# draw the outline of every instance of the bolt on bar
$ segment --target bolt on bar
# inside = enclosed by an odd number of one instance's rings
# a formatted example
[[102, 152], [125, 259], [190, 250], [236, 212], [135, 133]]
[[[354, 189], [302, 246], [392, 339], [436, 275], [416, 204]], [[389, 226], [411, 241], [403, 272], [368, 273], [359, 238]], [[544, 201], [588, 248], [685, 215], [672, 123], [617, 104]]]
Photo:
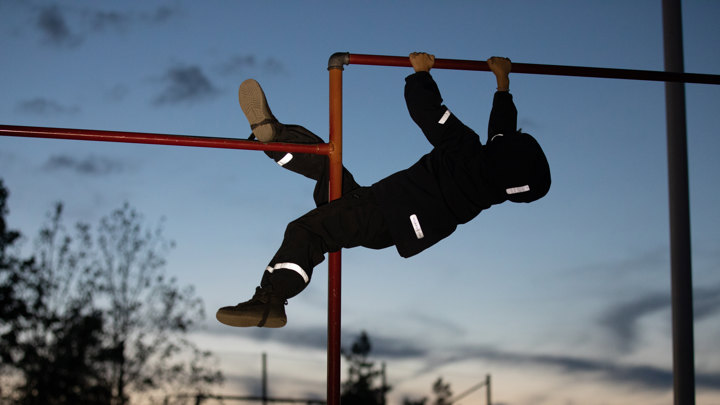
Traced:
[[333, 149], [332, 144], [303, 144], [269, 143], [231, 138], [203, 137], [197, 136], [175, 135], [148, 133], [75, 129], [0, 125], [0, 135], [7, 136], [42, 138], [95, 141], [182, 146], [234, 149], [273, 151], [320, 154], [329, 154]]

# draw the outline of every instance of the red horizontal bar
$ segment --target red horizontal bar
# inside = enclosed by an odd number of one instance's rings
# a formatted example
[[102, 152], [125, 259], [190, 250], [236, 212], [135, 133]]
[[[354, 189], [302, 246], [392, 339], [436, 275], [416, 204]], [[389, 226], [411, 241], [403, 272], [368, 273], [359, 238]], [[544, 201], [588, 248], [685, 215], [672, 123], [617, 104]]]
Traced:
[[329, 154], [332, 148], [330, 144], [325, 143], [319, 144], [303, 144], [269, 143], [231, 138], [206, 137], [147, 133], [93, 130], [37, 127], [4, 125], [0, 125], [0, 135], [9, 136], [93, 141], [95, 141], [165, 145], [215, 148], [273, 151], [318, 154]]
[[[639, 70], [571, 66], [522, 63], [512, 62], [512, 73], [519, 73], [587, 77], [656, 81], [712, 84], [720, 84], [720, 75]], [[408, 67], [412, 67], [408, 57], [359, 54], [349, 54], [349, 64]], [[463, 60], [453, 59], [436, 59], [433, 68], [442, 69], [481, 71], [490, 71], [486, 61]]]

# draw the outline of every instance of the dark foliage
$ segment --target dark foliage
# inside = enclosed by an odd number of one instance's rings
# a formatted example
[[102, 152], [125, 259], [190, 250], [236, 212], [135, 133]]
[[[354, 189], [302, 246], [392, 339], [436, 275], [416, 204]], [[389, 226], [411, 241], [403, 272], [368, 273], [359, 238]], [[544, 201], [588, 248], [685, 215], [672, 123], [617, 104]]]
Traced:
[[19, 252], [20, 232], [8, 229], [6, 221], [8, 192], [0, 179], [0, 371], [4, 380], [0, 385], [3, 403], [26, 404], [126, 404], [145, 392], [202, 393], [210, 386], [222, 382], [222, 375], [210, 366], [211, 354], [200, 350], [185, 337], [204, 315], [202, 302], [190, 287], [181, 288], [173, 278], [166, 278], [163, 272], [165, 254], [173, 245], [164, 238], [160, 225], [150, 231], [143, 226], [141, 216], [127, 204], [101, 220], [96, 230], [85, 224], [77, 224], [72, 235], [65, 228], [62, 218], [62, 204], [57, 204], [39, 234], [32, 257], [22, 259]]
[[380, 405], [385, 404], [385, 394], [392, 389], [388, 386], [384, 385], [382, 377], [383, 372], [381, 368], [376, 368], [375, 363], [369, 360], [369, 356], [372, 346], [367, 333], [363, 331], [351, 347], [350, 352], [344, 351], [343, 355], [349, 364], [347, 381], [343, 382], [341, 396], [341, 404], [346, 405]]

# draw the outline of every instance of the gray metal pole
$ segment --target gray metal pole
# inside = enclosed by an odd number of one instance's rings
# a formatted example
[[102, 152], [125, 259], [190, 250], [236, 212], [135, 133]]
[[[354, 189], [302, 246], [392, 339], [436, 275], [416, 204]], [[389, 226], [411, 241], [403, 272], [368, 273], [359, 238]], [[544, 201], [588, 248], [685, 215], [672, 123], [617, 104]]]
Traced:
[[[684, 83], [666, 83], [666, 109], [669, 197], [670, 224], [671, 281], [672, 300], [674, 405], [693, 405], [695, 401], [695, 384], [694, 361], [691, 244], [689, 202], [688, 169], [686, 122], [685, 87]], [[680, 0], [663, 0], [663, 23], [665, 71], [684, 72], [681, 6]]]
[[491, 405], [491, 378], [490, 374], [487, 374], [486, 377], [486, 403], [487, 405]]
[[263, 351], [262, 356], [262, 401], [263, 405], [267, 405], [268, 401], [267, 382], [267, 355]]

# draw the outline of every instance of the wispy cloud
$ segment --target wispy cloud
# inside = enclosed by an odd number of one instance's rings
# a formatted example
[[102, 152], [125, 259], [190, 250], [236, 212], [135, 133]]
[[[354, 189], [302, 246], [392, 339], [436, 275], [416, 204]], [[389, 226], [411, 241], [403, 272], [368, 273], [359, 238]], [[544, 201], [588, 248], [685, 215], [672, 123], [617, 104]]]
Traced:
[[151, 22], [160, 23], [164, 22], [168, 20], [174, 16], [179, 14], [179, 9], [175, 7], [167, 6], [159, 6], [150, 14], [144, 14], [143, 18]]
[[164, 85], [163, 89], [153, 102], [157, 105], [162, 105], [193, 102], [207, 99], [216, 95], [218, 91], [211, 82], [199, 66], [179, 66], [171, 68], [166, 72], [161, 80]]
[[110, 11], [93, 11], [88, 14], [89, 27], [94, 31], [101, 32], [111, 30], [125, 30], [133, 20], [132, 14], [126, 12]]
[[[445, 367], [458, 363], [474, 360], [526, 368], [539, 368], [552, 373], [589, 378], [635, 389], [660, 390], [672, 390], [672, 369], [640, 364], [624, 364], [611, 360], [555, 354], [531, 353], [505, 350], [484, 346], [459, 346], [443, 348], [444, 355], [411, 339], [385, 336], [370, 333], [369, 337], [372, 345], [371, 358], [414, 360], [423, 361], [426, 365], [407, 378], [412, 379], [422, 375], [435, 374]], [[321, 326], [298, 330], [272, 330], [258, 328], [243, 330], [244, 337], [266, 342], [271, 341], [285, 344], [299, 350], [306, 349], [324, 350], [326, 346], [326, 329]], [[720, 372], [696, 372], [696, 386], [701, 389], [720, 390]], [[209, 333], [228, 334], [233, 333], [236, 329], [218, 326], [210, 326]], [[349, 345], [360, 334], [344, 331], [341, 340]]]
[[104, 92], [104, 97], [111, 101], [121, 101], [125, 99], [130, 92], [130, 90], [128, 86], [124, 84], [116, 84], [111, 88], [105, 91]]
[[82, 42], [82, 38], [76, 34], [72, 32], [66, 19], [64, 12], [56, 4], [51, 6], [43, 7], [39, 12], [36, 23], [44, 39], [49, 43], [53, 45], [73, 47], [78, 45]]
[[39, 8], [31, 8], [35, 14], [36, 26], [45, 42], [53, 46], [68, 47], [80, 46], [91, 33], [111, 32], [123, 32], [139, 24], [155, 24], [164, 23], [180, 13], [178, 7], [166, 6], [160, 6], [147, 11], [135, 11], [103, 9], [70, 5], [63, 3], [43, 6]]
[[[615, 346], [625, 353], [629, 352], [636, 348], [640, 336], [639, 325], [642, 318], [661, 311], [669, 311], [672, 304], [670, 291], [643, 294], [632, 300], [614, 305], [602, 314], [599, 321], [601, 326], [605, 327], [615, 341]], [[694, 298], [694, 318], [696, 322], [714, 315], [720, 311], [720, 285], [695, 288], [693, 292]]]
[[24, 113], [37, 114], [41, 115], [50, 114], [74, 114], [79, 112], [80, 108], [77, 106], [71, 106], [65, 105], [53, 100], [41, 97], [35, 98], [19, 102], [16, 106], [16, 111]]
[[639, 320], [646, 316], [657, 312], [669, 308], [671, 302], [669, 292], [667, 293], [655, 293], [647, 294], [634, 300], [616, 305], [607, 310], [600, 318], [600, 325], [609, 331], [614, 343], [614, 347], [619, 349], [621, 353], [626, 353], [630, 352], [636, 348], [639, 338]]
[[694, 317], [696, 321], [700, 321], [720, 313], [720, 284], [716, 286], [694, 288]]
[[272, 74], [280, 74], [286, 71], [284, 63], [280, 60], [270, 57], [261, 60], [261, 59], [254, 55], [250, 54], [244, 55], [235, 55], [217, 65], [216, 69], [219, 74], [227, 76], [247, 73], [248, 71], [269, 73]]
[[451, 336], [460, 336], [466, 334], [466, 329], [462, 326], [445, 318], [433, 316], [420, 312], [411, 312], [405, 315], [415, 321], [420, 325], [433, 325], [435, 329], [442, 331]]
[[123, 163], [117, 160], [105, 157], [91, 156], [79, 159], [73, 156], [65, 155], [53, 155], [43, 164], [43, 169], [49, 171], [64, 170], [68, 170], [85, 175], [105, 175], [122, 171], [125, 167]]
[[[434, 373], [441, 367], [471, 359], [477, 359], [501, 364], [528, 367], [550, 368], [560, 373], [570, 375], [583, 375], [596, 378], [610, 383], [644, 389], [657, 390], [668, 390], [672, 388], [673, 380], [673, 370], [653, 366], [621, 364], [611, 361], [569, 356], [512, 352], [505, 351], [488, 348], [468, 347], [456, 349], [457, 354], [451, 355], [441, 359], [435, 358], [429, 361], [427, 366], [415, 375]], [[696, 373], [696, 384], [698, 388], [720, 390], [720, 373], [702, 373]]]
[[86, 9], [83, 13], [86, 24], [91, 31], [98, 32], [110, 31], [111, 30], [122, 31], [131, 27], [131, 24], [149, 24], [164, 23], [179, 14], [179, 9], [175, 7], [165, 6], [159, 6], [153, 10], [141, 12], [119, 10], [94, 10]]
[[[302, 328], [286, 328], [282, 330], [272, 330], [264, 328], [252, 328], [243, 330], [243, 337], [264, 342], [271, 341], [289, 345], [299, 349], [308, 349], [325, 350], [327, 346], [327, 329], [323, 326]], [[407, 358], [422, 358], [428, 354], [427, 349], [409, 340], [394, 337], [375, 334], [368, 334], [372, 346], [371, 355], [386, 358], [396, 359]], [[208, 326], [207, 332], [219, 335], [236, 334], [238, 329], [228, 327], [211, 322]], [[346, 330], [342, 332], [341, 340], [347, 344], [351, 344], [360, 335], [359, 331], [355, 332]]]

